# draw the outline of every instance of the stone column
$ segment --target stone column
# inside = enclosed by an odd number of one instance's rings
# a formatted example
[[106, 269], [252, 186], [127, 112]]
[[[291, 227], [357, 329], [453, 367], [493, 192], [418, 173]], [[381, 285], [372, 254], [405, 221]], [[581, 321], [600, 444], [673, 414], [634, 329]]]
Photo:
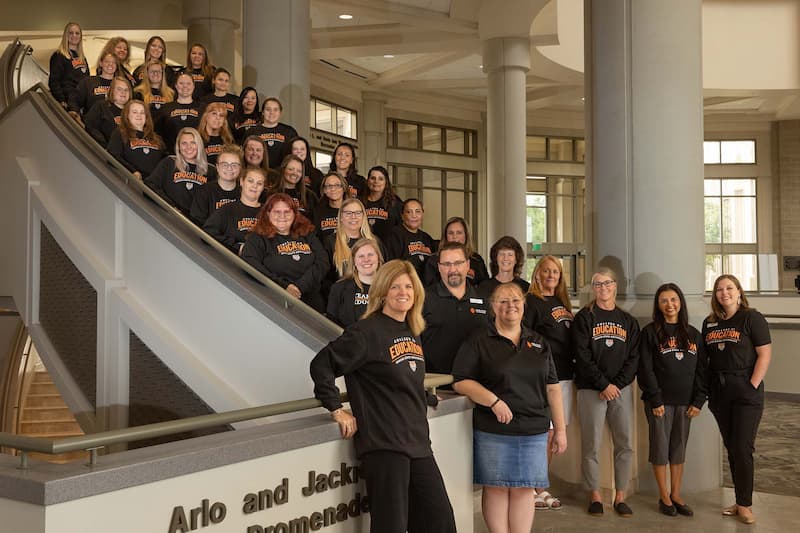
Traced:
[[483, 40], [483, 68], [488, 77], [487, 120], [487, 137], [488, 229], [488, 239], [490, 244], [505, 234], [513, 236], [524, 246], [526, 241], [526, 210], [525, 203], [526, 181], [526, 76], [530, 66], [530, 43], [527, 37], [498, 37]]
[[283, 106], [282, 122], [290, 124], [303, 136], [307, 137], [309, 129], [310, 97], [310, 0], [243, 0], [243, 75], [244, 85], [256, 86], [263, 102], [264, 97], [274, 96], [279, 98]]
[[388, 100], [382, 93], [371, 91], [363, 91], [362, 96], [363, 103], [361, 121], [363, 121], [363, 137], [359, 143], [360, 150], [359, 157], [359, 170], [365, 177], [369, 168], [376, 165], [386, 166], [386, 119], [385, 106]]
[[[617, 272], [619, 301], [644, 323], [649, 322], [653, 295], [660, 283], [676, 282], [685, 291], [691, 321], [697, 326], [709, 309], [702, 299], [704, 288], [704, 240], [703, 187], [702, 0], [663, 3], [659, 0], [589, 0], [585, 2], [587, 156], [586, 161], [588, 217], [594, 230], [589, 267], [608, 266]], [[686, 492], [711, 489], [720, 485], [720, 455], [718, 430], [707, 408], [693, 423], [684, 476]], [[636, 414], [638, 484], [649, 491], [656, 485], [647, 460], [647, 428], [640, 403], [637, 399]], [[603, 452], [603, 464], [611, 461], [611, 454]], [[604, 487], [610, 488], [613, 482], [604, 475]]]
[[208, 49], [211, 62], [215, 67], [222, 67], [232, 72], [232, 78], [241, 80], [241, 76], [235, 72], [236, 58], [236, 37], [235, 32], [239, 27], [241, 12], [241, 2], [237, 0], [184, 0], [182, 21], [187, 28], [187, 52], [193, 43], [201, 43]]

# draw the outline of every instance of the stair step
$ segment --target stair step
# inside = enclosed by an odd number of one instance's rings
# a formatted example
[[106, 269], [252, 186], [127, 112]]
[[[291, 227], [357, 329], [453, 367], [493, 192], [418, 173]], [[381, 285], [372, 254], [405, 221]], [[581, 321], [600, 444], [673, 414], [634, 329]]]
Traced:
[[78, 430], [64, 431], [59, 432], [55, 431], [44, 434], [37, 433], [35, 434], [29, 434], [21, 432], [18, 434], [22, 435], [50, 439], [57, 439], [85, 435], [79, 428]]
[[82, 434], [80, 426], [76, 421], [50, 421], [22, 422], [20, 425], [20, 434], [24, 435], [49, 436], [56, 434], [62, 435], [66, 433], [71, 435]]
[[32, 384], [45, 383], [54, 383], [48, 372], [44, 371], [38, 371], [34, 373], [31, 382]]
[[39, 395], [29, 395], [25, 400], [25, 408], [32, 407], [57, 407], [61, 408], [66, 406], [62, 398], [59, 394], [43, 394]]
[[87, 462], [89, 457], [88, 452], [80, 451], [76, 451], [57, 455], [51, 455], [34, 452], [29, 453], [29, 458], [51, 463], [62, 464], [81, 461], [82, 462]]
[[26, 408], [21, 416], [21, 422], [56, 421], [74, 421], [75, 419], [71, 412], [68, 408], [54, 407], [39, 407], [35, 408]]
[[43, 383], [31, 383], [29, 390], [29, 395], [50, 394], [60, 394], [55, 384], [51, 382], [47, 383], [41, 382]]

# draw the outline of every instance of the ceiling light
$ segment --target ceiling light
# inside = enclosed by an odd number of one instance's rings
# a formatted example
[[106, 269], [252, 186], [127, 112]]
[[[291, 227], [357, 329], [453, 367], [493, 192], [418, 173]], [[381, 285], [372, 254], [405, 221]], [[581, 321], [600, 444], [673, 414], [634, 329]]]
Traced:
[[353, 15], [349, 14], [340, 14], [338, 17], [339, 19], [344, 20], [349, 20], [353, 19]]
[[391, 59], [396, 57], [395, 56], [391, 54], [384, 54], [383, 57], [387, 59]]

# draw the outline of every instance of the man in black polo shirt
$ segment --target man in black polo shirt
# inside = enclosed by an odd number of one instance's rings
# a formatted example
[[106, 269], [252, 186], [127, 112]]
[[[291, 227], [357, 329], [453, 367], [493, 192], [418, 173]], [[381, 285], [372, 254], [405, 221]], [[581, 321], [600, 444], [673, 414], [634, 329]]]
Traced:
[[422, 334], [422, 340], [427, 372], [450, 374], [454, 358], [462, 342], [475, 329], [487, 323], [487, 303], [467, 281], [467, 274], [470, 266], [466, 254], [465, 246], [457, 242], [446, 242], [440, 250], [438, 257], [438, 268], [441, 280], [427, 288], [423, 311], [426, 327]]

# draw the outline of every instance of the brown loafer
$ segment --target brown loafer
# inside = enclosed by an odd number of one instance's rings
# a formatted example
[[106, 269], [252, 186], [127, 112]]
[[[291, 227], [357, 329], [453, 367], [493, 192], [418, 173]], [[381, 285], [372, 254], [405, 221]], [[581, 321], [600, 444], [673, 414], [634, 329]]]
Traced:
[[755, 523], [756, 521], [755, 517], [752, 513], [752, 512], [745, 514], [740, 513], [742, 512], [738, 512], [736, 517], [737, 519], [738, 520], [744, 524], [750, 525]]
[[729, 506], [722, 509], [722, 515], [725, 516], [734, 516], [738, 515], [738, 507], [736, 504]]

